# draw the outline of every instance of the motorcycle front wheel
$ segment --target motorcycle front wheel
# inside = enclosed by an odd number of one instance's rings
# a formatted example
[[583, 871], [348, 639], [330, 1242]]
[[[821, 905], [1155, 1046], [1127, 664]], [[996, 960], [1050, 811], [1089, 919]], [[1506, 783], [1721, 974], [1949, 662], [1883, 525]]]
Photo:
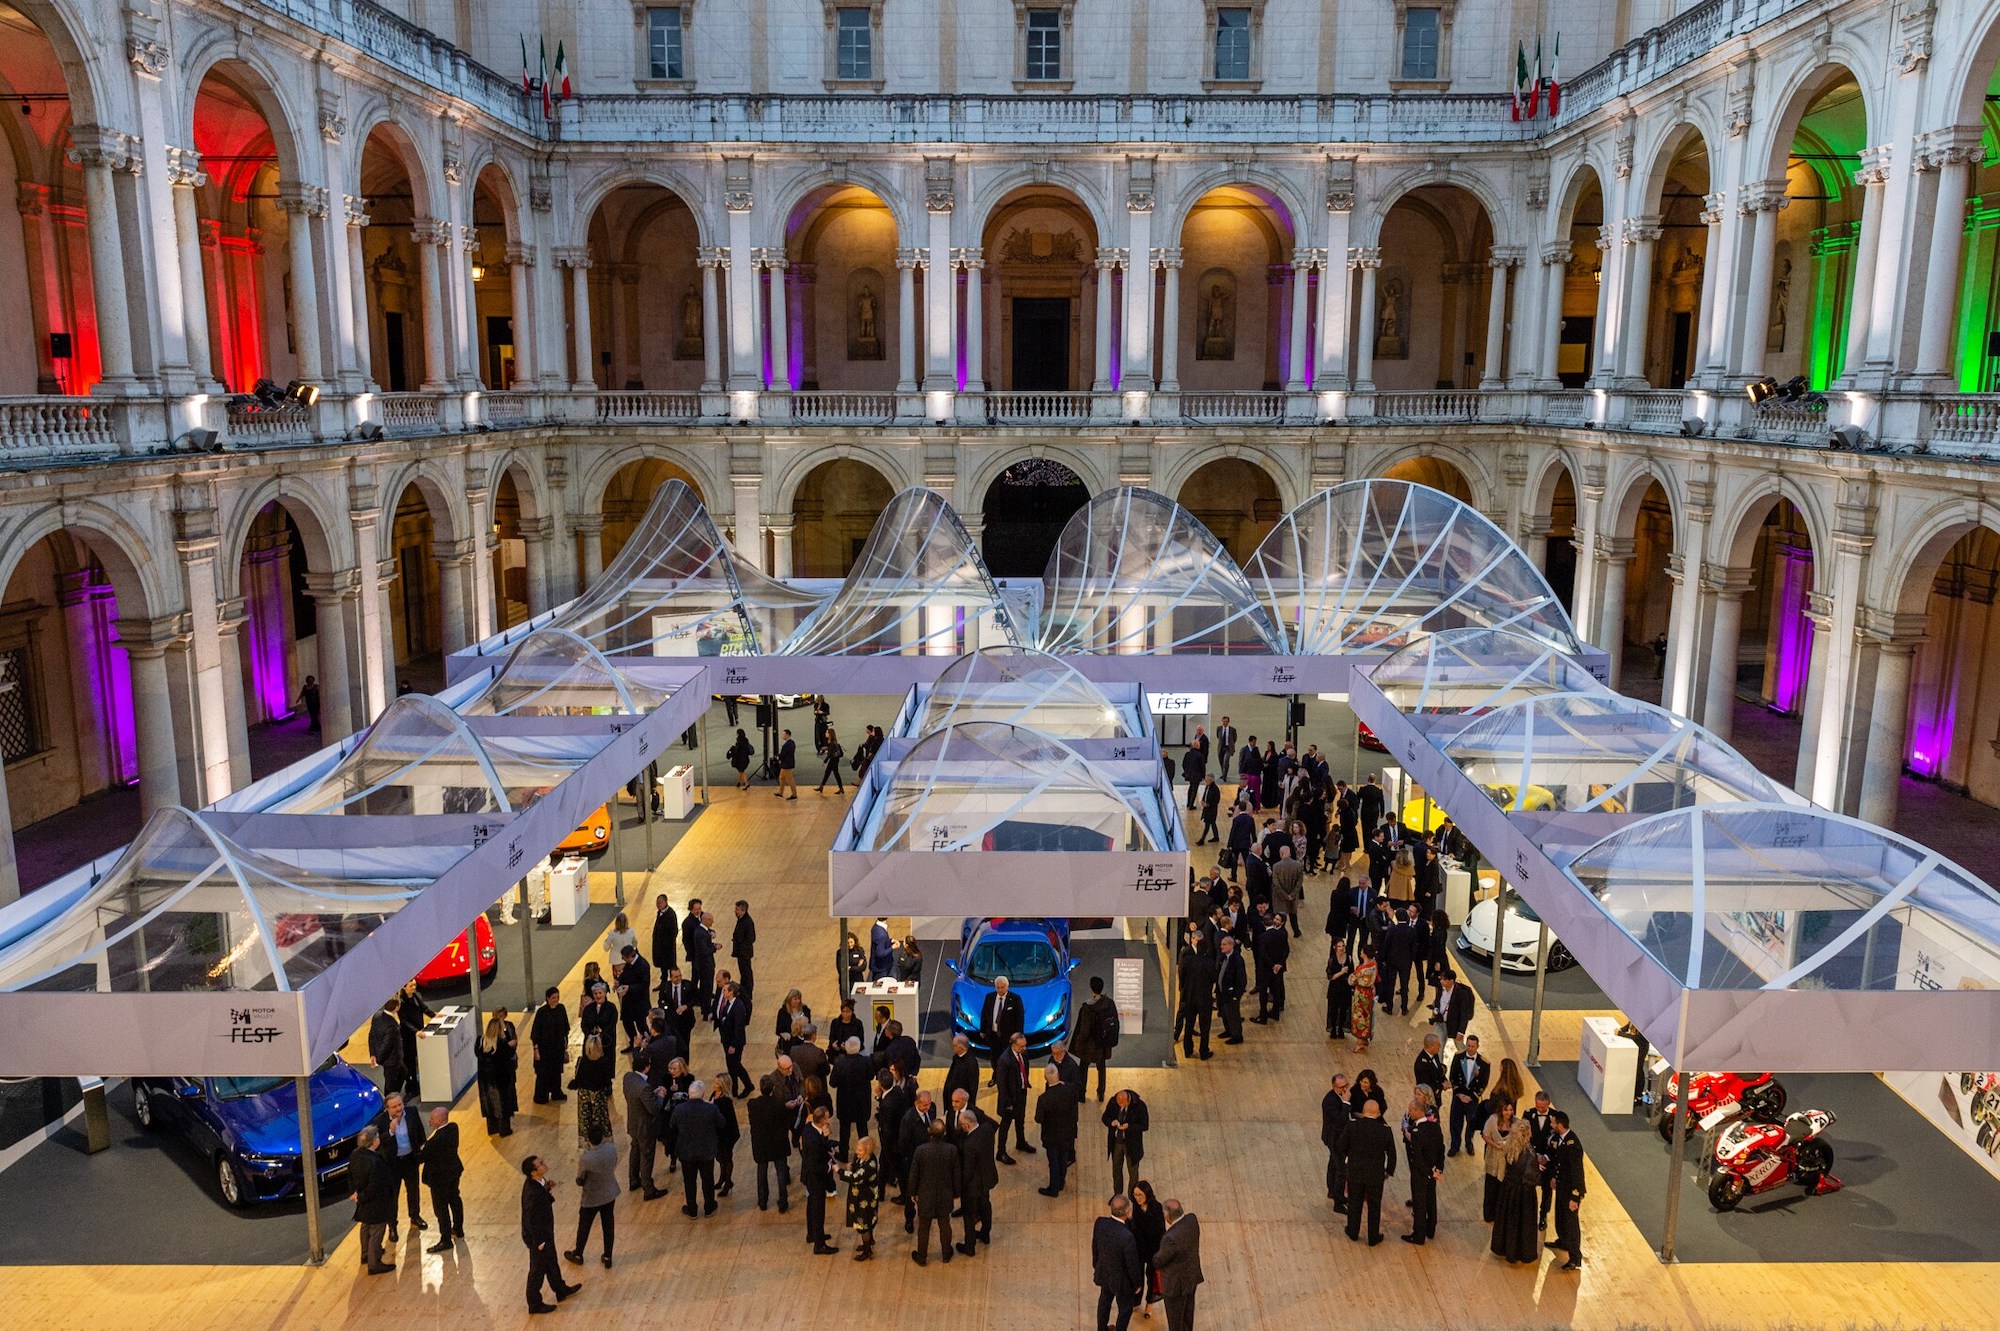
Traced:
[[1782, 1120], [1787, 1102], [1787, 1094], [1779, 1082], [1772, 1080], [1757, 1086], [1748, 1088], [1744, 1091], [1742, 1099], [1744, 1110], [1753, 1120], [1772, 1123], [1776, 1123]]
[[1720, 1174], [1713, 1179], [1708, 1190], [1709, 1201], [1719, 1213], [1733, 1210], [1745, 1194], [1745, 1185], [1742, 1178], [1729, 1174]]
[[1810, 1192], [1815, 1190], [1824, 1176], [1830, 1172], [1833, 1161], [1833, 1152], [1827, 1143], [1819, 1139], [1801, 1143], [1796, 1152], [1794, 1178]]
[[[1658, 1124], [1658, 1131], [1663, 1141], [1670, 1144], [1674, 1141], [1673, 1128], [1676, 1115], [1676, 1106], [1672, 1103], [1668, 1103], [1665, 1107], [1665, 1111]], [[1690, 1123], [1690, 1136], [1692, 1131], [1692, 1123]]]

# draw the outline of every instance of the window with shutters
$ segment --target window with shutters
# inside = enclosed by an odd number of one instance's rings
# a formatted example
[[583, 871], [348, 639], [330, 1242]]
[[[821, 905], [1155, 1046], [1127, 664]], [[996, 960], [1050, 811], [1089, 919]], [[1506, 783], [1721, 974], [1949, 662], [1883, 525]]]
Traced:
[[1206, 25], [1211, 39], [1206, 67], [1201, 72], [1204, 90], [1245, 92], [1256, 91], [1261, 85], [1261, 30], [1265, 0], [1231, 4], [1216, 0], [1204, 0]]
[[1451, 38], [1457, 0], [1433, 0], [1429, 3], [1413, 3], [1409, 0], [1395, 0], [1395, 59], [1388, 76], [1391, 90], [1407, 87], [1420, 90], [1434, 89], [1451, 81]]
[[686, 78], [685, 43], [685, 14], [680, 6], [668, 7], [652, 7], [647, 10], [649, 67], [649, 77], [656, 80], [681, 80]]

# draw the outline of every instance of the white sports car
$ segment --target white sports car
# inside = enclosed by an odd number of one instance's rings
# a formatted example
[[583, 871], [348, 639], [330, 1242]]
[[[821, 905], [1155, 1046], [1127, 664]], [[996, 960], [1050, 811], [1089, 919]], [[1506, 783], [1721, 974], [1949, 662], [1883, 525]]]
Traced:
[[[1540, 931], [1540, 919], [1521, 898], [1510, 894], [1501, 954], [1502, 970], [1530, 973], [1534, 972]], [[1493, 955], [1493, 923], [1496, 910], [1496, 899], [1489, 898], [1473, 905], [1460, 929], [1457, 945], [1461, 950], [1485, 960]], [[1576, 965], [1575, 959], [1560, 942], [1551, 935], [1547, 967], [1552, 973]]]

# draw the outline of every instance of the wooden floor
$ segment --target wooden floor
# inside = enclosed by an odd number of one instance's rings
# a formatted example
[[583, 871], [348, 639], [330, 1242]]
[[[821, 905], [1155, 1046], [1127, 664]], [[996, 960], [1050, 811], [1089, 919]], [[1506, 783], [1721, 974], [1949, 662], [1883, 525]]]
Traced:
[[[1332, 1069], [1357, 1070], [1362, 1059], [1322, 1037], [1319, 984], [1301, 980], [1291, 1018], [1181, 1070], [1136, 1070], [1119, 1076], [1150, 1102], [1153, 1126], [1143, 1173], [1201, 1217], [1205, 1274], [1199, 1322], [1208, 1326], [1527, 1327], [2000, 1326], [2000, 1266], [1662, 1266], [1594, 1172], [1584, 1225], [1588, 1264], [1580, 1275], [1506, 1266], [1487, 1255], [1477, 1170], [1455, 1163], [1443, 1186], [1440, 1241], [1419, 1251], [1393, 1240], [1374, 1250], [1347, 1242], [1325, 1200], [1317, 1108]], [[889, 1220], [874, 1264], [808, 1256], [801, 1212], [759, 1214], [746, 1142], [738, 1151], [738, 1190], [713, 1220], [687, 1221], [675, 1200], [619, 1200], [618, 1268], [581, 1267], [584, 1290], [551, 1321], [824, 1330], [919, 1317], [926, 1326], [1047, 1330], [1090, 1325], [1089, 1228], [1109, 1187], [1100, 1130], [1085, 1129], [1079, 1185], [1056, 1201], [1035, 1194], [1047, 1180], [1040, 1156], [1002, 1173], [991, 1253], [917, 1270]], [[449, 1259], [428, 1255], [406, 1230], [393, 1276], [358, 1276], [358, 1237], [351, 1233], [322, 1268], [146, 1267], [0, 1268], [8, 1324], [41, 1327], [394, 1328], [525, 1324], [516, 1162], [534, 1151], [555, 1160], [559, 1234], [566, 1244], [575, 1215], [573, 1103], [521, 1115], [509, 1140], [488, 1139], [469, 1098], [455, 1111], [466, 1136], [468, 1241]], [[718, 913], [739, 895], [750, 900], [759, 926], [759, 1033], [788, 984], [801, 986], [817, 1014], [834, 1012], [825, 852], [845, 803], [804, 791], [795, 810], [761, 787], [742, 795], [725, 785], [655, 879], [678, 905], [699, 893]], [[1400, 1019], [1380, 1022], [1371, 1052], [1399, 1114], [1420, 1032]], [[1322, 879], [1315, 880], [1297, 976], [1317, 976], [1324, 955]], [[1574, 1059], [1580, 1013], [1551, 1013], [1543, 1036], [1546, 1059]], [[1524, 1055], [1525, 1015], [1500, 1019], [1500, 1054]], [[720, 1071], [719, 1050], [704, 1032], [696, 1072]], [[1401, 1180], [1390, 1185], [1389, 1232], [1402, 1232]], [[627, 877], [634, 902], [649, 902], [653, 887]], [[592, 889], [608, 899], [609, 876]]]

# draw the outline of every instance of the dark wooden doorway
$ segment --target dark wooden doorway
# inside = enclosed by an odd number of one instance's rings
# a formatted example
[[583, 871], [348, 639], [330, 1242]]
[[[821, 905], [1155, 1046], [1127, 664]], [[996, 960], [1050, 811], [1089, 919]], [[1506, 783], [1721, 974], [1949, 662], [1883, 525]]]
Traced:
[[1070, 391], [1070, 300], [1066, 298], [1015, 298], [1011, 302], [1012, 379], [1010, 386], [1015, 391]]

